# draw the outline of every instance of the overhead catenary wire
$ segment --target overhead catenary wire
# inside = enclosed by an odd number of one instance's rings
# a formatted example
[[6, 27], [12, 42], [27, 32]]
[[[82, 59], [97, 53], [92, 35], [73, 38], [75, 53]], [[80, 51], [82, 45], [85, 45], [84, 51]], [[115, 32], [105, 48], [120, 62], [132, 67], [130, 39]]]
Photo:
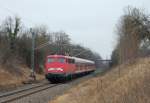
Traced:
[[[49, 45], [53, 45], [53, 43], [47, 42], [45, 43], [44, 43], [39, 46], [34, 48], [35, 50], [40, 49]], [[6, 7], [0, 5], [0, 9], [1, 7], [4, 11], [5, 10], [14, 15], [17, 15], [17, 13], [13, 11]], [[29, 21], [28, 22], [33, 24], [36, 25], [36, 23], [35, 23], [31, 20], [23, 17], [21, 18], [24, 18], [25, 21]], [[82, 54], [83, 53], [88, 52], [86, 50], [84, 51], [77, 53], [79, 54], [77, 54], [73, 56], [78, 56]], [[68, 45], [70, 44], [63, 44], [63, 46]], [[61, 43], [61, 45], [62, 45], [62, 44]]]
[[52, 44], [48, 42], [43, 44], [42, 44], [39, 46], [34, 49], [36, 50], [40, 49], [49, 45], [53, 45]]
[[86, 50], [82, 51], [78, 53], [75, 55], [74, 54], [75, 57], [80, 55], [86, 52], [87, 52], [89, 51]]
[[[40, 49], [49, 45], [57, 45], [53, 42], [49, 43], [51, 42], [47, 42], [45, 43], [44, 43], [35, 48], [35, 50]], [[70, 44], [61, 44], [61, 46], [65, 46]]]

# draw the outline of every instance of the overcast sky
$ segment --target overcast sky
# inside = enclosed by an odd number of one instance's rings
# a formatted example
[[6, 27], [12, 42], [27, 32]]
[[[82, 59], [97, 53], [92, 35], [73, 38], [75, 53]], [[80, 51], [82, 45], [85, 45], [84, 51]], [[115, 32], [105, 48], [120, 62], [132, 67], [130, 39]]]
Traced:
[[150, 0], [0, 0], [0, 23], [6, 16], [13, 15], [17, 15], [22, 18], [22, 22], [23, 22], [25, 26], [29, 27], [34, 26], [38, 24], [46, 24], [48, 27], [50, 31], [60, 31], [60, 30], [64, 31], [68, 34], [69, 34], [72, 40], [72, 42], [88, 47], [97, 52], [104, 58], [109, 58], [114, 47], [116, 43], [116, 37], [115, 26], [118, 22], [119, 19], [122, 14], [123, 16], [123, 9], [129, 5], [141, 8], [145, 8], [146, 12], [150, 12]]

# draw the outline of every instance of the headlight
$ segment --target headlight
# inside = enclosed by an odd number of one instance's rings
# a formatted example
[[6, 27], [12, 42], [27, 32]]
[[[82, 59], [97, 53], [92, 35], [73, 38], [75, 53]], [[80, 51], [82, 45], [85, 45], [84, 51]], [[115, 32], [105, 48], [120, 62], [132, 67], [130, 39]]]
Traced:
[[56, 68], [56, 70], [60, 71], [64, 71], [63, 70], [62, 68]]
[[48, 68], [48, 71], [52, 71], [55, 70], [59, 71], [63, 71], [63, 69], [61, 68]]
[[55, 70], [55, 68], [48, 68], [48, 72], [49, 71]]

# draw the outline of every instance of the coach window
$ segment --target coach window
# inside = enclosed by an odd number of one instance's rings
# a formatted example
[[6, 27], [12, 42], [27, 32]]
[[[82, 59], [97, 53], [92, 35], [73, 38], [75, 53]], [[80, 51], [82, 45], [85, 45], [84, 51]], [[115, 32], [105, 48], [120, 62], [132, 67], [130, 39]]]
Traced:
[[79, 69], [80, 71], [80, 64], [78, 64], [76, 66], [78, 71]]
[[72, 61], [73, 65], [75, 62], [75, 60], [73, 58]]

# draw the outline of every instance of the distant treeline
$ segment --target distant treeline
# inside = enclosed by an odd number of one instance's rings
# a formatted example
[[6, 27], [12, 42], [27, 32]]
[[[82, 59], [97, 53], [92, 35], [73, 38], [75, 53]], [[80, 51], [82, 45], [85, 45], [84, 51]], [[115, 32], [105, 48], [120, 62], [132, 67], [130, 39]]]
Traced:
[[[0, 25], [0, 65], [7, 66], [10, 68], [15, 68], [16, 65], [20, 64], [24, 64], [30, 67], [31, 65], [31, 59], [32, 41], [32, 37], [31, 30], [28, 28], [23, 26], [23, 25], [20, 18], [16, 17], [7, 17]], [[101, 59], [100, 55], [98, 53], [94, 52], [88, 48], [82, 46], [78, 44], [75, 44], [71, 43], [71, 39], [70, 39], [69, 35], [62, 31], [56, 32], [49, 32], [47, 27], [44, 25], [40, 25], [32, 28], [32, 34], [33, 32], [36, 36], [35, 37], [35, 65], [38, 71], [40, 70], [41, 71], [43, 67], [45, 58], [47, 55], [54, 54], [59, 54], [66, 55], [75, 56], [91, 60], [95, 61], [97, 59]]]
[[112, 53], [112, 57], [111, 55], [112, 61], [112, 65], [115, 65], [124, 63], [134, 59], [138, 57], [149, 56], [150, 54], [150, 15], [145, 12], [144, 13], [144, 9], [141, 9], [133, 7], [127, 6], [129, 7], [125, 8], [124, 14], [119, 21], [119, 22], [117, 26], [118, 41], [116, 46], [113, 52]]

